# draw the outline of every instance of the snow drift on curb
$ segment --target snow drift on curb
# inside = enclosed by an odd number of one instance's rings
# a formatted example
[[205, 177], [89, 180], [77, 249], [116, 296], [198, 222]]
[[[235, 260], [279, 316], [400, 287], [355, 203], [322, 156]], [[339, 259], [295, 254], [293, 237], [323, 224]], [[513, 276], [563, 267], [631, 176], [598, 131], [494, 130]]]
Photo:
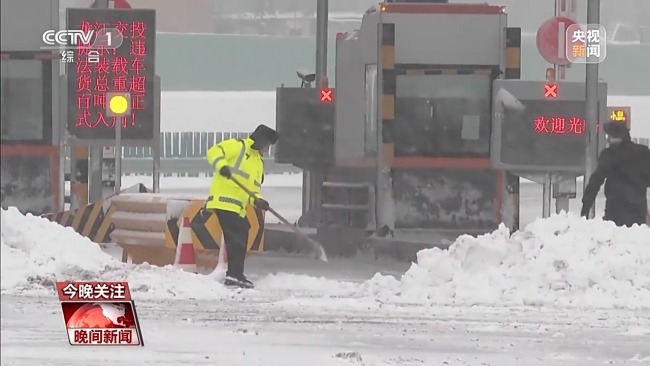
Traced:
[[1, 211], [1, 288], [2, 294], [28, 294], [50, 293], [54, 292], [54, 282], [58, 280], [86, 280], [129, 281], [132, 292], [138, 299], [209, 298], [219, 298], [224, 296], [232, 296], [233, 292], [226, 289], [209, 276], [203, 276], [181, 271], [173, 267], [157, 267], [146, 265], [125, 265], [101, 250], [98, 245], [83, 237], [70, 228], [63, 227], [44, 218], [22, 214], [15, 208]]
[[593, 307], [650, 308], [650, 228], [646, 225], [629, 228], [616, 227], [613, 223], [600, 220], [588, 220], [569, 214], [560, 214], [547, 219], [539, 219], [513, 235], [503, 226], [492, 233], [477, 237], [460, 236], [447, 252], [436, 248], [419, 251], [416, 262], [399, 281], [393, 278], [379, 275], [364, 284], [364, 291], [372, 293], [381, 298], [399, 298], [403, 301], [408, 301], [471, 305], [543, 305]]

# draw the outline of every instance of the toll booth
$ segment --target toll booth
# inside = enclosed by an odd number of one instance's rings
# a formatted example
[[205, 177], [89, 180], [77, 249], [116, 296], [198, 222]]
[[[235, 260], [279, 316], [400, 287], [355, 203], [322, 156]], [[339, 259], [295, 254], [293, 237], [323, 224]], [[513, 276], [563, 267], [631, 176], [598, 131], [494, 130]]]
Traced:
[[1, 80], [0, 84], [1, 114], [0, 164], [1, 168], [1, 199], [3, 208], [14, 206], [23, 212], [38, 214], [52, 212], [62, 207], [62, 168], [59, 160], [62, 131], [56, 126], [60, 126], [60, 93], [59, 62], [61, 55], [56, 51], [42, 49], [42, 36], [45, 31], [59, 28], [58, 1], [27, 2], [19, 0], [3, 0], [1, 15]]
[[[595, 160], [598, 152], [605, 148], [605, 133], [598, 133], [598, 122], [607, 120], [607, 84], [601, 81], [598, 86], [598, 108], [597, 121], [588, 121], [586, 114], [586, 92], [585, 83], [562, 81], [553, 82], [522, 80], [495, 80], [493, 87], [493, 117], [491, 151], [492, 166], [535, 182], [542, 185], [542, 217], [550, 217], [552, 198], [556, 199], [556, 212], [569, 211], [570, 199], [577, 198], [577, 177], [584, 175], [588, 148], [590, 156]], [[596, 145], [589, 144], [589, 128], [592, 123], [595, 128]]]
[[278, 152], [297, 142], [286, 137], [281, 130], [298, 129], [304, 132], [303, 143], [333, 144], [324, 157], [311, 154], [305, 149], [299, 154], [286, 154], [281, 160], [296, 165], [307, 160], [321, 162], [321, 166], [310, 165], [323, 175], [321, 201], [316, 215], [318, 235], [332, 253], [355, 253], [358, 245], [368, 239], [403, 248], [415, 243], [425, 246], [440, 245], [444, 238], [452, 240], [460, 234], [478, 234], [494, 230], [502, 221], [515, 230], [518, 226], [518, 177], [493, 168], [490, 159], [492, 100], [492, 82], [498, 78], [520, 78], [520, 28], [507, 28], [507, 17], [503, 7], [477, 4], [395, 3], [387, 2], [369, 10], [363, 17], [360, 29], [336, 36], [336, 80], [332, 141], [329, 132], [329, 118], [325, 113], [317, 91], [312, 92], [310, 112], [301, 119], [303, 127], [284, 118], [297, 100], [289, 101], [284, 90], [278, 88], [278, 116], [276, 120], [281, 136]]

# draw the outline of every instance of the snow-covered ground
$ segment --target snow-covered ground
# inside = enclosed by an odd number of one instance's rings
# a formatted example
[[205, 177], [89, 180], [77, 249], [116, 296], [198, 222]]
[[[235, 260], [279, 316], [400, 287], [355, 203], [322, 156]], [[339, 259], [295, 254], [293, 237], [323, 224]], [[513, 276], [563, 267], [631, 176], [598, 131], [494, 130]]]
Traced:
[[[276, 108], [275, 92], [162, 92], [161, 128], [163, 132], [203, 131], [214, 132], [240, 132], [251, 131], [261, 122], [275, 127]], [[608, 106], [632, 106], [632, 127], [631, 132], [634, 137], [641, 137], [650, 138], [650, 97], [628, 96], [608, 96]]]
[[[647, 226], [626, 229], [598, 220], [587, 221], [570, 214], [537, 221], [512, 236], [503, 228], [479, 238], [460, 237], [449, 251], [429, 250], [420, 251], [417, 262], [406, 269], [402, 264], [375, 262], [365, 258], [316, 263], [306, 259], [263, 255], [249, 259], [248, 271], [258, 287], [254, 290], [239, 292], [223, 288], [212, 275], [195, 275], [169, 267], [134, 266], [122, 263], [70, 229], [11, 209], [1, 211], [2, 365], [151, 365], [363, 365], [367, 366], [430, 365], [480, 366], [642, 364], [650, 362], [650, 230]], [[69, 348], [52, 282], [66, 279], [129, 280], [142, 322], [145, 349], [73, 349]]]

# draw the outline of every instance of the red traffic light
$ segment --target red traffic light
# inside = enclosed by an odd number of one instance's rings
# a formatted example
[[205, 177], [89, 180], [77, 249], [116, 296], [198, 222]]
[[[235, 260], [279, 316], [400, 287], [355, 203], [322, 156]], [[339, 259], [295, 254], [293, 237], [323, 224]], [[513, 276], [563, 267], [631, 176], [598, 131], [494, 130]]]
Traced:
[[333, 90], [328, 88], [325, 88], [320, 90], [320, 101], [325, 103], [329, 103], [333, 101]]

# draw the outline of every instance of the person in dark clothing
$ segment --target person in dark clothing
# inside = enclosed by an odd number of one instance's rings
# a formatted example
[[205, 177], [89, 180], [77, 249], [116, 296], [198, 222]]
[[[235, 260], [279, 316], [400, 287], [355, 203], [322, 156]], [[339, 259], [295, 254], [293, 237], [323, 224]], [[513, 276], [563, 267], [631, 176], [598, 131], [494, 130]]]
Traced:
[[610, 122], [605, 125], [604, 129], [608, 139], [609, 146], [601, 152], [598, 161], [598, 166], [590, 178], [583, 195], [581, 215], [587, 218], [601, 186], [606, 180], [604, 192], [606, 197], [606, 203], [604, 219], [612, 221], [618, 226], [625, 226], [629, 227], [635, 224], [641, 225], [646, 222], [647, 208], [647, 190], [650, 186], [650, 148], [634, 143], [631, 139], [629, 131], [626, 125], [620, 122]]

